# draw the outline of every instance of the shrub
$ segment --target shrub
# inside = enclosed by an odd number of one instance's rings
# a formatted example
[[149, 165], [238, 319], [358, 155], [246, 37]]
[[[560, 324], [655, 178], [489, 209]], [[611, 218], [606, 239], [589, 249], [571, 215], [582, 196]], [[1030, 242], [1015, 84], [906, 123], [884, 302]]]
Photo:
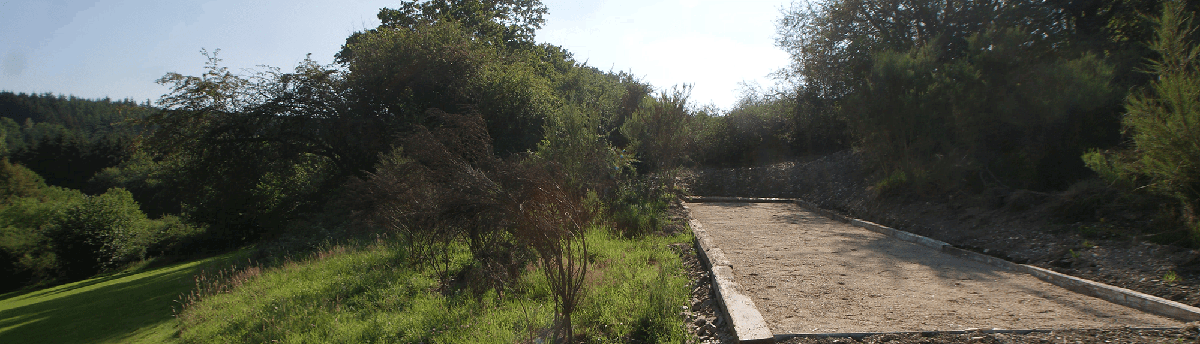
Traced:
[[54, 252], [58, 258], [64, 273], [72, 279], [88, 277], [102, 270], [145, 257], [149, 233], [146, 229], [146, 216], [139, 209], [131, 194], [124, 189], [114, 188], [101, 195], [88, 197], [64, 210], [62, 216], [47, 230]]
[[84, 195], [76, 190], [64, 189], [55, 186], [37, 190], [38, 197], [25, 197], [9, 199], [4, 206], [0, 208], [0, 282], [0, 290], [10, 290], [29, 285], [35, 285], [55, 280], [59, 277], [59, 263], [46, 232], [63, 215], [66, 210], [83, 199]]
[[590, 265], [589, 243], [586, 239], [586, 231], [592, 224], [597, 212], [596, 202], [591, 202], [577, 189], [565, 184], [566, 176], [542, 164], [530, 164], [516, 168], [514, 176], [519, 182], [514, 191], [515, 197], [508, 210], [515, 222], [512, 231], [517, 241], [536, 252], [541, 271], [545, 277], [556, 306], [555, 338], [564, 338], [567, 343], [575, 341], [572, 317], [585, 293], [585, 284]]
[[[989, 185], [1040, 190], [1062, 189], [1089, 173], [1080, 160], [1063, 158], [1076, 156], [1103, 140], [1092, 134], [1109, 106], [1117, 101], [1109, 82], [1113, 71], [1093, 54], [1074, 57], [1054, 55], [1027, 33], [1014, 28], [994, 28], [966, 37], [966, 56], [957, 56], [934, 45], [922, 45], [903, 51], [880, 51], [871, 56], [872, 67], [864, 86], [844, 103], [850, 124], [861, 148], [867, 152], [881, 173], [907, 172], [911, 185], [923, 192], [978, 191]], [[1065, 91], [1052, 94], [1046, 93], [1047, 88]]]
[[618, 188], [616, 199], [609, 206], [609, 215], [616, 230], [628, 238], [637, 237], [647, 234], [659, 229], [669, 221], [666, 216], [666, 210], [670, 203], [676, 196], [670, 188], [659, 179], [654, 179], [649, 176], [642, 176], [621, 182]]
[[[693, 124], [697, 139], [690, 157], [694, 162], [711, 166], [750, 166], [778, 161], [794, 153], [812, 153], [823, 152], [824, 147], [837, 145], [831, 142], [816, 142], [828, 140], [830, 130], [816, 117], [807, 115], [809, 109], [799, 109], [795, 100], [791, 95], [778, 92], [773, 94], [763, 95], [757, 89], [747, 86], [741, 98], [735, 107], [726, 114], [721, 115], [716, 111], [703, 109], [695, 114]], [[804, 127], [797, 126], [799, 120], [803, 120]]]
[[146, 231], [149, 234], [143, 237], [150, 240], [138, 243], [146, 246], [146, 254], [154, 256], [177, 255], [186, 255], [196, 253], [204, 249], [196, 246], [205, 234], [205, 227], [185, 222], [177, 216], [168, 215], [155, 220], [148, 221]]
[[1176, 198], [1183, 206], [1183, 217], [1189, 222], [1196, 223], [1196, 210], [1200, 203], [1200, 147], [1195, 143], [1200, 142], [1200, 77], [1200, 46], [1188, 38], [1197, 28], [1192, 21], [1194, 15], [1184, 10], [1185, 4], [1180, 1], [1167, 1], [1155, 22], [1158, 26], [1156, 38], [1148, 45], [1160, 56], [1149, 64], [1149, 71], [1158, 76], [1147, 88], [1130, 94], [1126, 101], [1126, 113], [1122, 121], [1126, 132], [1132, 137], [1132, 150], [1105, 153], [1094, 151], [1084, 156], [1088, 166], [1113, 183], [1132, 184], [1143, 183], [1154, 192]]
[[691, 90], [691, 84], [674, 88], [671, 92], [661, 92], [656, 97], [644, 99], [642, 105], [620, 128], [621, 133], [628, 139], [646, 172], [667, 172], [680, 166], [686, 158], [686, 154], [692, 142], [692, 136], [689, 131], [692, 115], [687, 103]]

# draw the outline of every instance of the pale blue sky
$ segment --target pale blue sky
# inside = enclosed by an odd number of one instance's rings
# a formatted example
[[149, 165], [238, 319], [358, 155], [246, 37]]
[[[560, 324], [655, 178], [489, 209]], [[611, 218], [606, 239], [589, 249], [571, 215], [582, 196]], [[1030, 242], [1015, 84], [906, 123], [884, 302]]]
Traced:
[[[332, 1], [290, 0], [237, 1], [113, 0], [77, 0], [21, 1], [0, 0], [0, 90], [30, 93], [50, 92], [92, 98], [155, 100], [167, 89], [153, 82], [167, 72], [198, 75], [205, 61], [199, 49], [219, 50], [224, 64], [234, 70], [266, 65], [289, 69], [310, 53], [317, 62], [330, 63], [347, 35], [376, 25], [378, 8], [395, 6], [399, 1], [352, 0]], [[773, 45], [774, 23], [790, 0], [639, 0], [575, 1], [543, 0], [550, 10], [545, 27], [537, 33], [537, 40], [563, 46], [580, 60], [604, 70], [630, 71], [661, 90], [682, 83], [694, 83], [693, 104], [711, 104], [728, 109], [737, 99], [740, 81], [755, 82], [767, 88], [775, 83], [767, 74], [787, 65], [787, 55]]]

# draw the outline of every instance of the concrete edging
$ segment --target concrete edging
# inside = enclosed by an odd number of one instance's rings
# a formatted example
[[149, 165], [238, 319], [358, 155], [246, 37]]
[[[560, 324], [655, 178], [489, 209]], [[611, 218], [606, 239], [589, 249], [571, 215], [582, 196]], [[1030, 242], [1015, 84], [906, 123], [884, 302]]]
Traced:
[[713, 244], [705, 229], [691, 214], [690, 209], [686, 204], [682, 205], [688, 213], [688, 221], [694, 235], [698, 253], [703, 263], [707, 265], [712, 275], [713, 288], [717, 295], [718, 303], [726, 313], [733, 327], [735, 336], [738, 343], [758, 344], [763, 343], [775, 343], [775, 338], [752, 299], [739, 291], [740, 286], [734, 281], [733, 267], [722, 251]]
[[[1030, 265], [1014, 263], [1006, 260], [958, 248], [944, 242], [862, 220], [850, 218], [821, 208], [814, 203], [794, 198], [792, 202], [809, 210], [834, 219], [905, 241], [937, 249], [944, 253], [965, 259], [988, 264], [1001, 269], [1025, 273], [1051, 284], [1082, 294], [1102, 299], [1117, 304], [1186, 322], [1200, 321], [1200, 308], [1127, 289], [1113, 286], [1060, 273], [1050, 270]], [[755, 202], [755, 198], [726, 197], [714, 198], [699, 197], [705, 200], [731, 202]], [[774, 202], [779, 202], [784, 199], [770, 199]]]

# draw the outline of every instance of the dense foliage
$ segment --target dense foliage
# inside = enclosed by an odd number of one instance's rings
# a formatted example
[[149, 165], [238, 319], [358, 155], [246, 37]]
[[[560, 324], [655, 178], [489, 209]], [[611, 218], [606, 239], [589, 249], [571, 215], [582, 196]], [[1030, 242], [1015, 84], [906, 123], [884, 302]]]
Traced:
[[173, 216], [166, 216], [156, 219], [147, 218], [129, 192], [116, 187], [98, 195], [87, 195], [77, 190], [46, 185], [35, 172], [2, 158], [0, 162], [0, 185], [4, 185], [0, 204], [0, 290], [10, 290], [29, 285], [35, 285], [86, 278], [100, 272], [151, 257], [175, 254], [189, 254], [197, 251], [197, 247], [190, 247], [203, 232], [201, 228], [188, 224]]
[[[533, 41], [546, 9], [539, 1], [402, 1], [398, 8], [380, 10], [381, 26], [351, 35], [333, 65], [322, 65], [307, 59], [291, 70], [268, 69], [243, 75], [225, 69], [215, 51], [199, 77], [170, 73], [158, 81], [171, 89], [158, 103], [159, 110], [136, 123], [151, 130], [134, 146], [135, 155], [98, 175], [96, 181], [126, 189], [156, 213], [178, 213], [187, 220], [208, 225], [202, 244], [226, 248], [265, 240], [285, 251], [311, 249], [322, 243], [378, 234], [396, 239], [412, 254], [411, 266], [432, 270], [447, 291], [458, 282], [476, 294], [509, 291], [530, 266], [538, 267], [556, 307], [553, 338], [571, 338], [594, 258], [584, 232], [596, 228], [611, 228], [626, 236], [647, 235], [646, 224], [659, 220], [666, 204], [660, 198], [672, 189], [644, 176], [645, 172], [669, 172], [684, 162], [689, 134], [683, 130], [691, 115], [684, 91], [650, 96], [653, 88], [623, 73], [607, 73], [578, 62], [563, 48]], [[471, 257], [465, 265], [454, 267], [460, 247]], [[656, 191], [645, 195], [629, 191], [638, 188]], [[95, 251], [122, 251], [97, 244]], [[96, 217], [79, 215], [85, 223]]]
[[[1122, 187], [1125, 195], [1154, 190], [1185, 200], [1181, 215], [1191, 223], [1194, 204], [1185, 195], [1196, 172], [1188, 170], [1188, 147], [1197, 141], [1186, 133], [1187, 104], [1197, 99], [1189, 90], [1191, 50], [1200, 35], [1180, 19], [1200, 8], [1195, 2], [1146, 0], [1050, 1], [829, 1], [795, 2], [779, 22], [777, 44], [792, 56], [792, 65], [779, 74], [793, 86], [774, 102], [793, 109], [789, 130], [777, 125], [774, 136], [788, 138], [795, 151], [807, 137], [821, 137], [833, 147], [853, 148], [863, 153], [873, 170], [876, 192], [925, 197], [1030, 189], [1043, 192], [1060, 191], [1100, 174], [1121, 175], [1122, 182], [1103, 187]], [[1111, 155], [1096, 153], [1081, 159], [1090, 150], [1115, 150]], [[1094, 188], [1103, 183], [1083, 183], [1078, 188]], [[737, 161], [728, 155], [721, 162]]]
[[116, 165], [127, 157], [126, 147], [137, 134], [138, 128], [126, 124], [127, 120], [144, 117], [152, 111], [148, 103], [137, 103], [129, 99], [114, 101], [109, 99], [93, 100], [47, 94], [16, 94], [9, 92], [0, 92], [0, 127], [3, 137], [0, 153], [38, 173], [51, 185], [102, 193], [105, 187], [89, 183], [90, 179], [102, 169]]
[[1123, 125], [1132, 140], [1130, 149], [1107, 152], [1094, 151], [1084, 157], [1089, 166], [1110, 182], [1122, 184], [1126, 187], [1148, 187], [1150, 191], [1177, 199], [1182, 205], [1181, 215], [1193, 226], [1193, 240], [1200, 241], [1200, 222], [1196, 218], [1200, 200], [1200, 95], [1200, 44], [1194, 38], [1198, 27], [1194, 21], [1194, 13], [1186, 11], [1184, 4], [1172, 1], [1166, 3], [1155, 21], [1157, 35], [1148, 46], [1158, 55], [1149, 62], [1149, 71], [1158, 77], [1145, 87], [1130, 94], [1125, 103], [1126, 113], [1123, 118]]
[[119, 188], [109, 189], [104, 181], [93, 178], [101, 171], [119, 164], [128, 157], [127, 145], [138, 135], [137, 127], [127, 124], [129, 120], [143, 118], [152, 111], [148, 104], [138, 104], [132, 101], [91, 100], [46, 94], [34, 95], [0, 92], [0, 131], [4, 138], [0, 161], [0, 278], [0, 290], [79, 279], [152, 256], [181, 253], [199, 229], [172, 216], [149, 220], [130, 192]]

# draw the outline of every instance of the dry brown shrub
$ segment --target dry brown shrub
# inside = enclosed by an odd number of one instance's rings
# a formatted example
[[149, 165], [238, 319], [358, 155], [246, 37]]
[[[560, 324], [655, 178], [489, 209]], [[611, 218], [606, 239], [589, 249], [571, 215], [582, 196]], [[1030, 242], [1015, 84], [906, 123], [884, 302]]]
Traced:
[[557, 309], [555, 323], [555, 338], [570, 341], [574, 336], [572, 325], [572, 315], [585, 293], [588, 284], [589, 262], [588, 246], [585, 233], [597, 214], [598, 208], [587, 202], [583, 190], [566, 186], [566, 177], [558, 170], [544, 164], [530, 164], [516, 168], [510, 176], [514, 179], [516, 202], [510, 203], [510, 210], [515, 220], [514, 233], [518, 241], [528, 245], [536, 251], [541, 270], [549, 283]]
[[[483, 120], [478, 116], [456, 115], [431, 109], [427, 123], [435, 123], [431, 128], [419, 126], [397, 138], [397, 149], [381, 157], [377, 170], [350, 184], [351, 194], [359, 198], [354, 205], [358, 219], [368, 225], [394, 233], [405, 240], [413, 262], [433, 267], [440, 275], [443, 288], [449, 289], [456, 278], [478, 292], [495, 289], [502, 293], [515, 280], [534, 257], [549, 281], [558, 309], [555, 328], [556, 338], [572, 338], [571, 315], [583, 294], [588, 270], [587, 247], [584, 232], [596, 215], [596, 207], [585, 200], [583, 188], [571, 185], [562, 167], [541, 160], [507, 161], [495, 157]], [[451, 272], [451, 247], [457, 242], [466, 243], [474, 260], [474, 265], [456, 275]]]

